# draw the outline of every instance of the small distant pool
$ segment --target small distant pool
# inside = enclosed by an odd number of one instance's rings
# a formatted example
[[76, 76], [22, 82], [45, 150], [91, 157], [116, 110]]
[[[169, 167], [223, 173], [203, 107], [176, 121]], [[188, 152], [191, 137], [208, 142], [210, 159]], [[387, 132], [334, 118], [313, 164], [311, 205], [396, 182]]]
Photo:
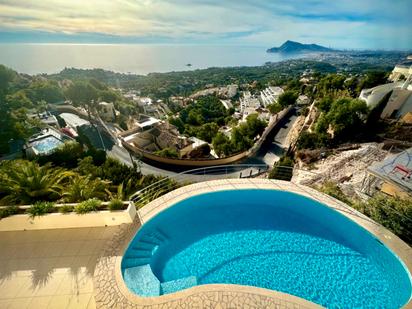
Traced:
[[171, 293], [198, 285], [209, 284], [235, 284], [259, 287], [288, 293], [330, 308], [398, 308], [407, 303], [411, 296], [411, 276], [397, 256], [366, 230], [339, 213], [320, 203], [300, 195], [285, 191], [252, 189], [214, 192], [195, 196], [182, 201], [163, 211], [142, 226], [131, 242], [122, 260], [122, 272], [124, 280], [129, 289], [140, 296], [157, 296]]
[[32, 142], [32, 147], [40, 154], [46, 154], [52, 151], [59, 146], [63, 144], [63, 142], [54, 136], [51, 135], [47, 137], [37, 141]]

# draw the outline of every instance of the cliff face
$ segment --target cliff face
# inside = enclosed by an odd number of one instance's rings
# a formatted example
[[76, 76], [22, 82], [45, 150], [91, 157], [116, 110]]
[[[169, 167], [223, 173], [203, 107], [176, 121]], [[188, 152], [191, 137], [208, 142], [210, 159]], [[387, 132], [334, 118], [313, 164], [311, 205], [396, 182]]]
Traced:
[[268, 53], [294, 53], [323, 52], [327, 52], [334, 51], [334, 50], [326, 47], [315, 44], [303, 44], [298, 42], [290, 41], [288, 40], [279, 47], [274, 47], [267, 50]]

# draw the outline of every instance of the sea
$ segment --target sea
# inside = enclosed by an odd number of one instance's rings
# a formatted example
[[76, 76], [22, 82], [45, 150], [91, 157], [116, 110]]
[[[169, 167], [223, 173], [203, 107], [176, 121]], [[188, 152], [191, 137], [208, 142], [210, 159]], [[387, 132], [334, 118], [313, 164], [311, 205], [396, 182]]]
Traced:
[[276, 62], [297, 57], [271, 53], [266, 53], [267, 46], [202, 45], [181, 45], [135, 44], [131, 45], [123, 44], [0, 44], [0, 63], [9, 67], [19, 72], [33, 75], [44, 73], [50, 74], [59, 72], [65, 68], [72, 68], [89, 69], [98, 68], [123, 73], [131, 73], [143, 75], [154, 72], [163, 72], [193, 70], [215, 67], [258, 66], [270, 62]]

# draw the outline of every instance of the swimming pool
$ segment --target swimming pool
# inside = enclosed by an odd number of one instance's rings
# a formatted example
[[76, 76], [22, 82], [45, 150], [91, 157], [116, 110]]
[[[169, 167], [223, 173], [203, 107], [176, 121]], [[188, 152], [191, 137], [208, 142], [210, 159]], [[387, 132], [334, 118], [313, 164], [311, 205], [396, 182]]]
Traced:
[[399, 308], [408, 301], [411, 295], [411, 281], [409, 273], [398, 258], [376, 238], [358, 225], [337, 212], [318, 202], [290, 192], [273, 190], [233, 190], [202, 194], [186, 199], [163, 211], [143, 225], [129, 245], [122, 261], [122, 272], [124, 280], [129, 289], [139, 296], [155, 296], [171, 293], [198, 285], [215, 283], [249, 285], [288, 293], [331, 308], [344, 307]]
[[32, 147], [40, 154], [48, 154], [58, 147], [63, 144], [63, 142], [54, 136], [52, 135], [51, 135], [47, 137], [37, 141], [32, 142]]

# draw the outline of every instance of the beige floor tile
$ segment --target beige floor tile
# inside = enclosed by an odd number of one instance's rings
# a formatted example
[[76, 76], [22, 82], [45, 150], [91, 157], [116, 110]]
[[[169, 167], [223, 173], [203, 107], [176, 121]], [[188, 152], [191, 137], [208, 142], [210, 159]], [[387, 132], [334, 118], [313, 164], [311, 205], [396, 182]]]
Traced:
[[11, 301], [10, 299], [0, 299], [0, 309], [7, 309]]
[[72, 256], [68, 257], [60, 257], [55, 265], [55, 273], [58, 274], [69, 274], [72, 266], [72, 264], [76, 257]]
[[0, 299], [14, 298], [17, 294], [22, 286], [26, 283], [25, 277], [15, 277], [9, 280], [5, 280], [1, 283], [0, 288], [1, 293], [0, 294]]
[[34, 269], [36, 271], [42, 272], [53, 273], [53, 271], [56, 267], [57, 263], [58, 263], [60, 258], [58, 257], [45, 257], [47, 258], [42, 258], [38, 259], [38, 263]]
[[66, 295], [58, 295], [52, 297], [48, 305], [47, 309], [66, 309], [70, 302], [70, 296]]
[[6, 245], [2, 247], [0, 258], [2, 260], [8, 260], [14, 257], [15, 254], [18, 248], [18, 246], [14, 245]]
[[62, 256], [62, 252], [66, 249], [67, 245], [67, 242], [61, 241], [57, 241], [55, 242], [49, 242], [48, 241], [47, 246], [45, 249], [45, 253], [46, 253], [48, 257], [58, 257]]
[[88, 236], [88, 240], [94, 240], [101, 239], [104, 231], [104, 228], [96, 227], [92, 227], [94, 228], [90, 228]]
[[30, 308], [29, 306], [32, 300], [31, 296], [30, 298], [17, 298], [12, 300], [9, 304], [7, 309], [23, 309]]
[[[30, 231], [32, 240], [32, 242], [35, 242], [42, 243], [50, 241], [51, 236], [56, 236], [56, 231], [52, 229], [53, 230], [44, 230]], [[54, 239], [56, 238], [51, 238]]]
[[87, 272], [93, 276], [94, 274], [95, 268], [97, 264], [100, 257], [95, 255], [94, 256], [90, 256], [90, 258], [87, 267]]
[[89, 264], [89, 263], [91, 256], [89, 255], [87, 256], [76, 256], [74, 260], [72, 261], [71, 266], [74, 274], [75, 273], [80, 273], [85, 272], [86, 269]]
[[58, 289], [57, 290], [55, 295], [68, 295], [75, 294], [77, 291], [76, 285], [74, 281], [72, 280], [70, 276], [65, 276], [65, 277], [62, 281]]
[[58, 240], [63, 242], [68, 241], [73, 239], [73, 234], [71, 230], [72, 229], [62, 229], [61, 234], [60, 232], [59, 237], [58, 239], [54, 239], [54, 241]]
[[44, 235], [43, 236], [43, 241], [47, 242], [59, 240], [60, 238], [60, 236], [64, 230], [65, 229], [51, 229], [46, 231], [48, 232]]
[[96, 309], [96, 305], [95, 300], [93, 294], [90, 299], [88, 304], [87, 309]]
[[89, 240], [88, 236], [90, 232], [90, 228], [82, 228], [80, 229], [68, 229], [69, 233], [70, 231], [70, 236], [69, 240], [74, 240], [78, 241], [83, 240]]
[[94, 254], [100, 254], [103, 248], [107, 243], [108, 240], [102, 239], [98, 240], [95, 240], [96, 245], [95, 247]]
[[27, 281], [20, 287], [18, 292], [15, 297], [18, 298], [25, 298], [30, 297], [30, 298], [34, 296], [35, 288], [31, 279], [31, 277], [27, 277]]
[[39, 251], [39, 246], [42, 247], [43, 247], [41, 243], [40, 245], [37, 243], [24, 243], [20, 245], [19, 245], [16, 252], [14, 256], [14, 258], [19, 259], [29, 259], [39, 257], [38, 255], [40, 250]]
[[34, 292], [34, 296], [51, 296], [55, 295], [61, 283], [65, 276], [66, 275], [54, 275], [49, 278], [44, 284], [40, 284], [36, 286], [36, 288]]
[[61, 252], [61, 256], [74, 256], [78, 255], [78, 253], [83, 246], [85, 241], [79, 241], [75, 240], [77, 241], [69, 241], [65, 243], [65, 247], [64, 248]]
[[95, 254], [96, 248], [99, 244], [95, 241], [97, 240], [91, 240], [89, 241], [84, 241], [80, 249], [77, 253], [77, 255], [81, 256], [86, 255], [91, 255]]
[[89, 277], [83, 280], [78, 281], [78, 292], [81, 293], [92, 293], [93, 291], [93, 279]]
[[29, 276], [32, 274], [33, 270], [37, 269], [37, 267], [40, 261], [40, 259], [14, 259], [16, 260], [11, 260], [8, 262], [8, 266], [11, 271], [12, 271], [14, 277], [15, 276], [19, 276], [17, 277], [25, 276]]
[[93, 297], [91, 293], [87, 293], [89, 294], [81, 294], [73, 296], [70, 299], [69, 305], [68, 305], [67, 309], [76, 309], [87, 308], [89, 302], [92, 297]]
[[29, 305], [29, 308], [48, 308], [48, 306], [50, 302], [52, 297], [50, 296], [43, 296], [41, 297], [34, 297]]
[[111, 239], [118, 229], [118, 227], [106, 227], [103, 232], [102, 237], [102, 239], [108, 240], [106, 239]]

